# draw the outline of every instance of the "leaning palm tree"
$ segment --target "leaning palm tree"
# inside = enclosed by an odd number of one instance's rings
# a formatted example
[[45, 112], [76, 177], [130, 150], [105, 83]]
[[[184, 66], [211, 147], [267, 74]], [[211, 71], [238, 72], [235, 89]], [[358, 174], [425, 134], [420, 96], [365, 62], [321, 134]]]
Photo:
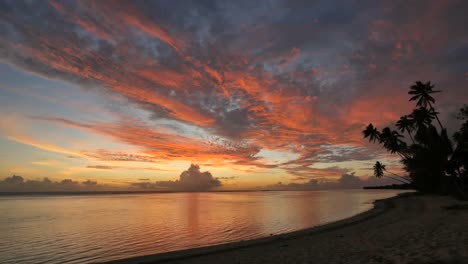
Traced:
[[[379, 162], [373, 166], [375, 177], [388, 177], [385, 173], [393, 174], [397, 179], [409, 183], [420, 191], [432, 193], [448, 193], [459, 197], [468, 199], [467, 189], [468, 185], [468, 106], [461, 109], [458, 118], [464, 122], [459, 131], [454, 134], [455, 146], [450, 139], [446, 130], [441, 124], [433, 107], [435, 100], [431, 95], [440, 91], [434, 91], [431, 83], [416, 82], [408, 93], [412, 95], [410, 101], [417, 101], [417, 107], [410, 115], [401, 117], [396, 125], [400, 132], [408, 132], [414, 143], [409, 146], [403, 141], [400, 133], [387, 127], [379, 131], [370, 124], [364, 131], [364, 137], [372, 141], [376, 141], [391, 153], [398, 153], [402, 157], [400, 161], [408, 173], [408, 177], [400, 177], [396, 174], [386, 171], [385, 165]], [[433, 125], [434, 118], [439, 122], [440, 130]]]
[[[433, 105], [434, 102], [435, 104], [435, 100], [431, 95], [431, 94], [440, 92], [442, 91], [437, 90], [433, 90], [434, 86], [435, 85], [432, 85], [430, 81], [425, 83], [421, 82], [422, 81], [417, 81], [415, 84], [410, 87], [410, 92], [409, 90], [408, 94], [413, 95], [409, 100], [409, 101], [413, 101], [417, 100], [417, 101], [416, 105], [422, 107], [434, 110]], [[443, 127], [436, 113], [435, 117], [441, 129], [443, 129]]]
[[381, 163], [380, 161], [376, 161], [376, 162], [373, 167], [374, 173], [374, 175], [378, 178], [380, 178], [384, 176], [384, 171], [386, 170], [386, 166]]
[[411, 132], [414, 128], [415, 121], [414, 120], [411, 116], [405, 115], [399, 118], [401, 119], [396, 123], [397, 128], [402, 132], [407, 132], [413, 143], [414, 144], [415, 142], [411, 133]]
[[384, 175], [384, 173], [386, 170], [386, 166], [379, 161], [376, 161], [376, 162], [373, 167], [374, 172], [374, 176], [375, 176], [378, 178], [386, 177], [400, 182], [406, 184], [411, 184], [410, 180], [408, 180], [408, 179], [393, 173], [390, 174], [392, 174], [399, 178], [397, 178], [386, 175]]
[[407, 153], [407, 144], [400, 138], [404, 137], [396, 131], [392, 130], [388, 127], [385, 127], [380, 134], [380, 140], [379, 142], [383, 144], [384, 148], [386, 148], [391, 154], [398, 153], [402, 158], [406, 157]]
[[371, 142], [375, 143], [376, 140], [380, 141], [380, 132], [370, 123], [363, 132], [364, 138], [369, 138], [369, 142]]

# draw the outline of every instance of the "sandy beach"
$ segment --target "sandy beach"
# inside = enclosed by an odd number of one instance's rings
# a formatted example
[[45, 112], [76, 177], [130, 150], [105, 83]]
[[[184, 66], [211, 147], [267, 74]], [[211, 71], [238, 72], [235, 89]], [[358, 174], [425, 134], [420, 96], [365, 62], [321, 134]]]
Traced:
[[462, 202], [446, 196], [435, 196], [412, 194], [404, 194], [397, 197], [376, 201], [373, 209], [353, 217], [329, 224], [292, 233], [253, 240], [201, 248], [166, 253], [114, 261], [107, 263], [468, 263], [468, 202]]

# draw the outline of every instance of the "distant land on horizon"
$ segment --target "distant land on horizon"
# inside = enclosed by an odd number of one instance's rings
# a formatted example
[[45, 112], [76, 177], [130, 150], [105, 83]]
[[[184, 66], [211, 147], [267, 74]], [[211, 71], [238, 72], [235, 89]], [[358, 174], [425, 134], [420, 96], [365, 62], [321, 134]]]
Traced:
[[224, 193], [247, 192], [292, 192], [299, 191], [297, 192], [310, 191], [343, 191], [369, 189], [369, 190], [378, 189], [408, 190], [413, 189], [411, 186], [407, 186], [402, 184], [391, 184], [393, 185], [373, 186], [365, 186], [361, 188], [339, 189], [318, 189], [314, 190], [310, 189], [309, 190], [277, 189], [267, 189], [245, 190], [212, 190], [174, 191], [164, 191], [150, 190], [144, 191], [140, 190], [128, 191], [54, 191], [18, 192], [0, 192], [0, 196], [36, 196], [59, 195], [99, 195], [114, 194], [118, 195], [123, 194], [147, 194], [170, 193]]

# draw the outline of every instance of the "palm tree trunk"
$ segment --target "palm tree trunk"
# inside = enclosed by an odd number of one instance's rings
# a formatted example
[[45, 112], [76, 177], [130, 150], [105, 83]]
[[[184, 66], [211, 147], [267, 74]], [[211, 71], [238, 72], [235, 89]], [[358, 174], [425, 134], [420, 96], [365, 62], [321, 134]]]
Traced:
[[413, 137], [409, 129], [406, 129], [413, 143], [414, 145], [415, 143], [415, 142]]
[[[437, 114], [435, 114], [436, 119], [442, 131], [444, 128], [441, 123], [439, 119]], [[430, 102], [428, 102], [428, 104], [431, 110], [433, 110], [435, 113], [435, 109], [434, 108]]]
[[408, 154], [402, 151], [397, 151], [399, 152], [395, 152], [403, 159], [407, 159], [411, 157], [409, 156], [408, 155]]
[[409, 179], [408, 181], [408, 179], [404, 177], [388, 171], [387, 172], [405, 181], [410, 184], [411, 183]]
[[437, 115], [437, 113], [435, 116], [438, 123], [442, 131], [444, 128], [441, 123]]
[[400, 182], [404, 184], [411, 184], [411, 183], [397, 178], [386, 175], [383, 177], [386, 177]]
[[395, 152], [403, 159], [408, 158], [406, 155], [400, 152]]

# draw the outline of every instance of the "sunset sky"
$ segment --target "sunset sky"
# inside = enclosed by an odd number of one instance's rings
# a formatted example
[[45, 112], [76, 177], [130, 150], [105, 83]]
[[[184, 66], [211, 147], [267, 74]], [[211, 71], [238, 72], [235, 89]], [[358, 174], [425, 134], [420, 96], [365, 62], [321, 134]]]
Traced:
[[45, 177], [59, 182], [65, 179], [81, 182], [89, 180], [112, 188], [141, 187], [159, 189], [172, 188], [192, 163], [200, 166], [199, 171], [195, 166], [187, 172], [211, 179], [213, 189], [250, 189], [288, 183], [303, 184], [311, 180], [332, 181], [351, 173], [364, 179], [372, 175], [371, 166], [377, 159], [386, 163], [389, 170], [399, 171], [397, 156], [387, 155], [379, 146], [363, 141], [361, 132], [369, 122], [379, 127], [389, 125], [412, 109], [414, 102], [408, 102], [407, 88], [416, 80], [431, 81], [444, 92], [437, 95], [436, 107], [442, 120], [452, 132], [458, 125], [453, 115], [468, 99], [468, 1], [344, 1], [340, 3], [325, 1], [0, 1], [0, 180], [15, 174], [29, 180], [41, 180]]

